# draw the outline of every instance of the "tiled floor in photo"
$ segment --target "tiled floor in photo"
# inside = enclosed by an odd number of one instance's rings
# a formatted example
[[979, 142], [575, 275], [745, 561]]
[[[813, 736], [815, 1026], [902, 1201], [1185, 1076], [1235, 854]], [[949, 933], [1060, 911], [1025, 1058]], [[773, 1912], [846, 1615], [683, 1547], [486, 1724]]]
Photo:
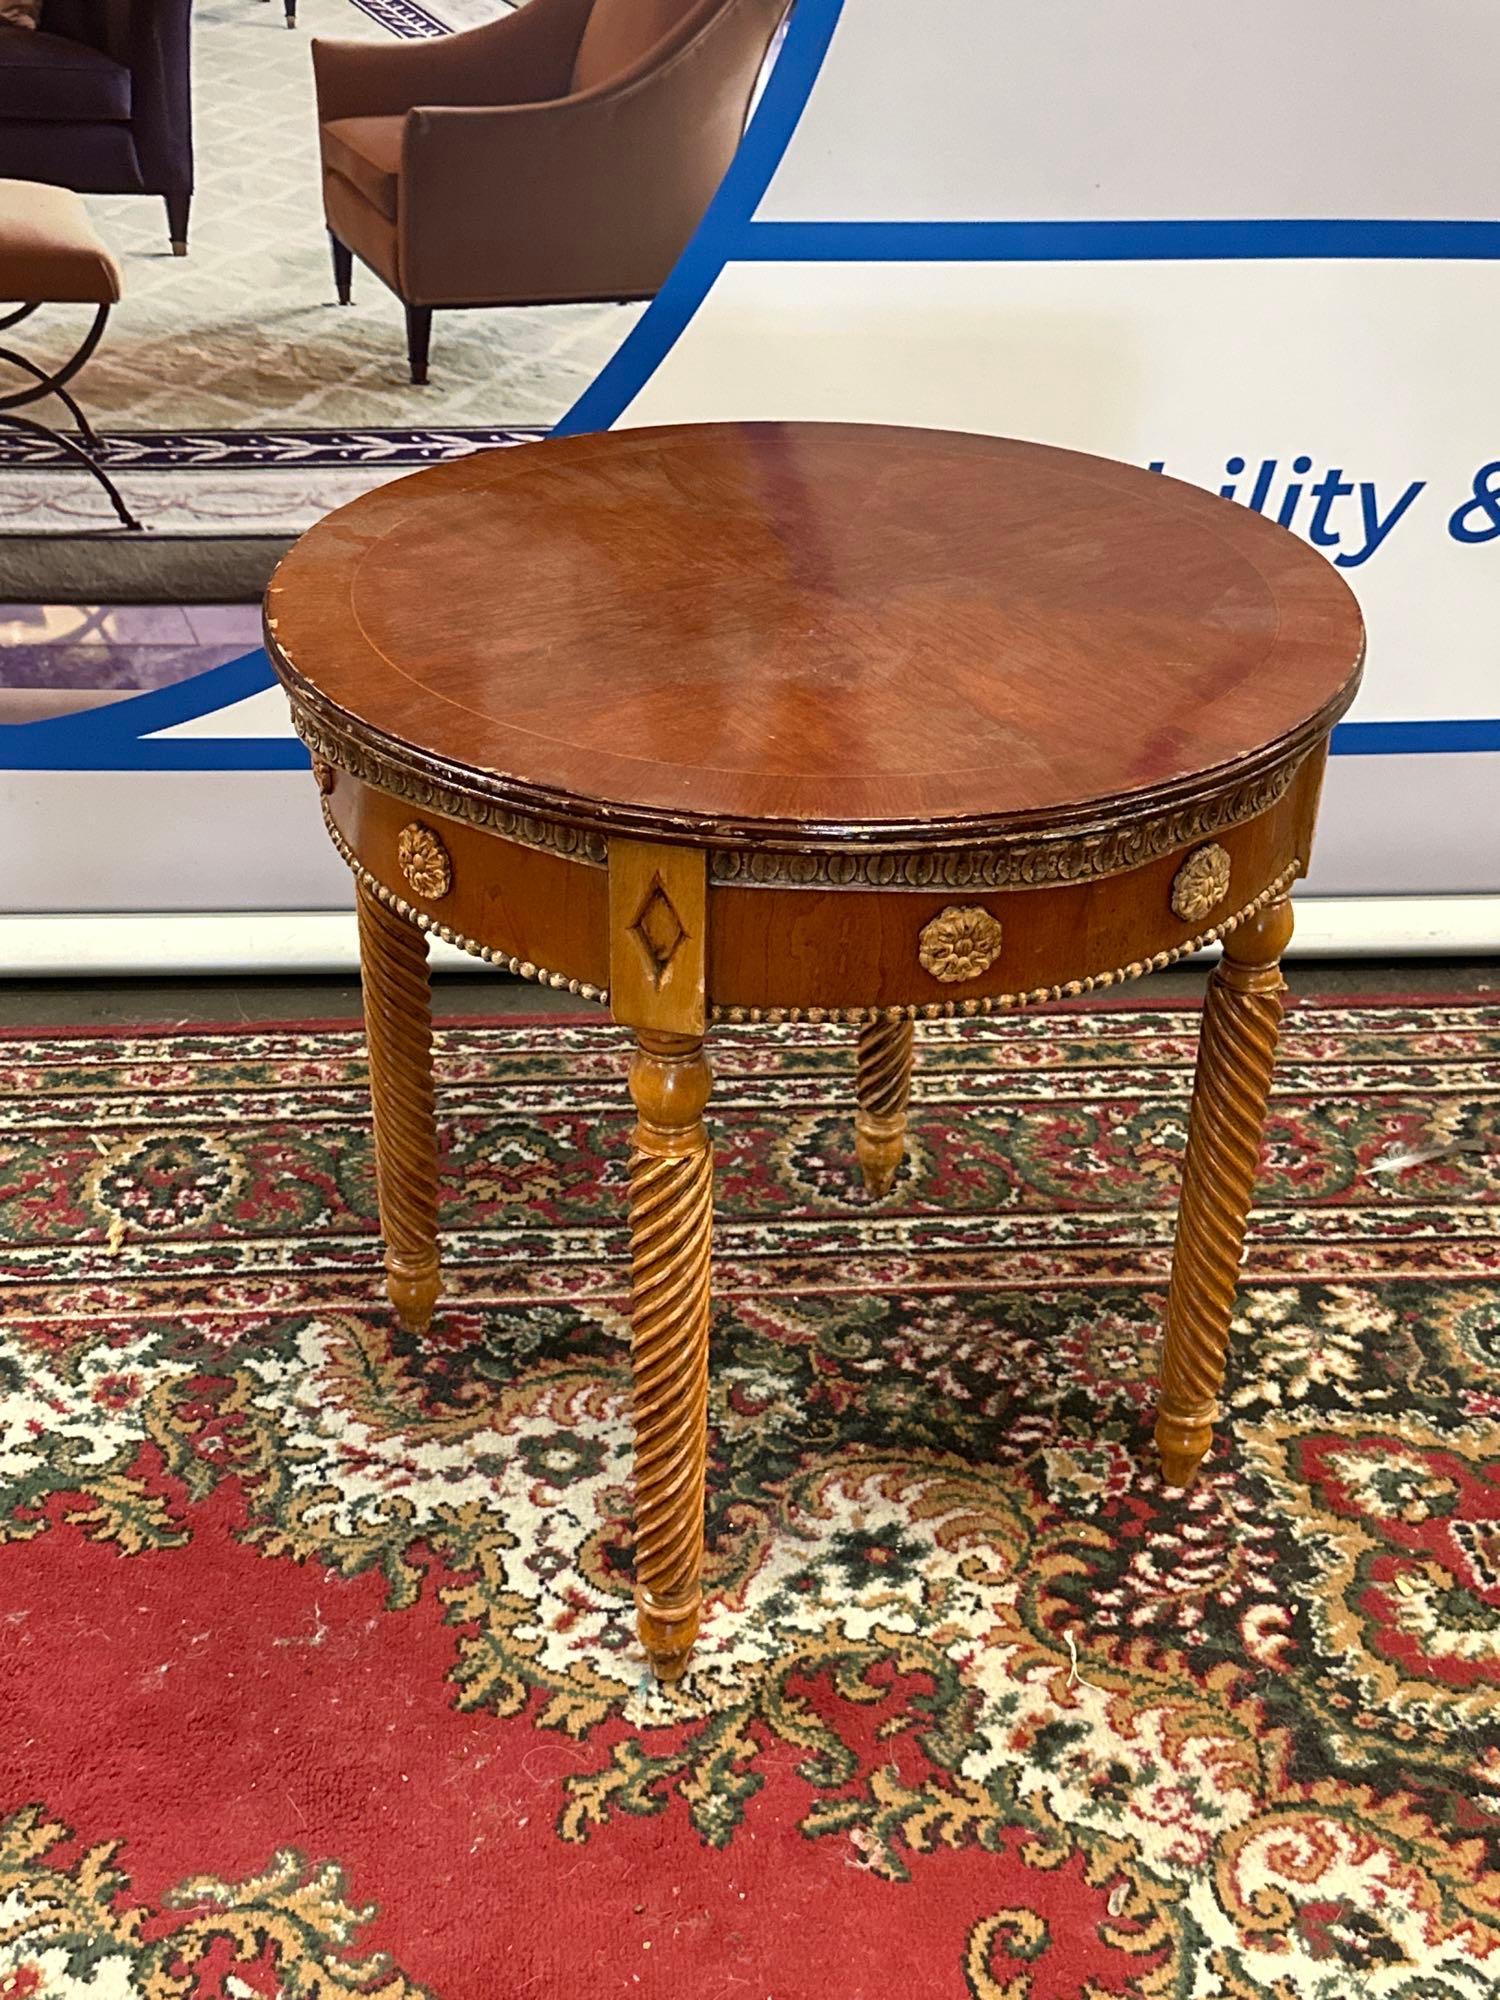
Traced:
[[0, 604], [0, 723], [13, 724], [45, 720], [89, 709], [183, 681], [253, 651], [261, 644], [260, 611], [256, 605], [84, 605]]

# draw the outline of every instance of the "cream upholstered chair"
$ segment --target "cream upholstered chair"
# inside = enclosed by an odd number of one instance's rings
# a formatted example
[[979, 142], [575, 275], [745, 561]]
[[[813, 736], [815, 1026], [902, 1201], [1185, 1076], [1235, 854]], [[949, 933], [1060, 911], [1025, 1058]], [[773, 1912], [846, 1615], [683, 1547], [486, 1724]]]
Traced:
[[734, 154], [756, 79], [788, 0], [529, 0], [515, 14], [452, 37], [398, 44], [313, 41], [325, 202], [339, 299], [348, 302], [354, 256], [370, 267], [405, 303], [412, 380], [425, 382], [434, 309], [648, 298], [658, 289], [698, 223]]
[[[9, 347], [0, 348], [0, 356], [26, 380], [0, 394], [0, 426], [49, 441], [69, 461], [88, 471], [106, 494], [123, 527], [134, 530], [141, 526], [100, 464], [101, 443], [69, 386], [96, 349], [112, 307], [121, 297], [121, 267], [93, 229], [81, 198], [64, 187], [18, 179], [0, 179], [0, 333], [22, 324], [47, 305], [92, 305], [93, 321], [69, 359], [45, 365]], [[73, 420], [77, 434], [74, 438], [38, 417], [17, 414], [22, 406], [45, 403], [55, 397]]]

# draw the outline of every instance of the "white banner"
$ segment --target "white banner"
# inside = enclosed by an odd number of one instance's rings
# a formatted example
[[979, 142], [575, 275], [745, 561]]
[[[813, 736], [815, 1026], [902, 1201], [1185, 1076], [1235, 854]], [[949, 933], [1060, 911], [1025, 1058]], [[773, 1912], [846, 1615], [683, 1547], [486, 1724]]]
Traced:
[[[1207, 12], [1198, 0], [927, 0], [800, 0], [778, 65], [723, 189], [667, 284], [561, 428], [736, 417], [870, 420], [1029, 436], [1156, 466], [1278, 518], [1343, 569], [1366, 610], [1371, 652], [1360, 702], [1336, 735], [1312, 890], [1328, 894], [1493, 891], [1500, 888], [1500, 421], [1494, 385], [1493, 329], [1500, 316], [1500, 229], [1489, 157], [1500, 13], [1490, 0], [1277, 0]], [[198, 681], [53, 722], [0, 729], [0, 834], [8, 848], [6, 903], [13, 909], [326, 907], [344, 887], [318, 839], [312, 803], [292, 809], [287, 776], [303, 764], [261, 654]], [[85, 796], [118, 832], [105, 854], [70, 838]]]

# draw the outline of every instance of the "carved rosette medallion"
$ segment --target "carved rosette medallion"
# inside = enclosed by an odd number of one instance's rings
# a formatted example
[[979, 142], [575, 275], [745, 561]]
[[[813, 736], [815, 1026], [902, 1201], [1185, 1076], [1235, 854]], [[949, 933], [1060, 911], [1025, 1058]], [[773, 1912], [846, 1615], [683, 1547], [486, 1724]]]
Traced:
[[1201, 921], [1223, 902], [1229, 890], [1231, 869], [1228, 853], [1218, 844], [1208, 844], [1194, 851], [1182, 864], [1173, 879], [1170, 897], [1171, 907], [1175, 915], [1184, 922], [1195, 923]]
[[976, 906], [954, 906], [946, 909], [926, 924], [919, 935], [919, 957], [921, 965], [934, 978], [948, 984], [977, 978], [994, 963], [1001, 953], [1002, 926], [987, 910]]
[[452, 886], [453, 876], [451, 857], [437, 833], [422, 823], [414, 821], [403, 828], [398, 838], [397, 859], [402, 876], [413, 892], [427, 901], [436, 901], [446, 896]]
[[319, 793], [326, 796], [333, 791], [335, 780], [335, 774], [333, 766], [322, 758], [315, 755], [311, 759], [311, 768]]

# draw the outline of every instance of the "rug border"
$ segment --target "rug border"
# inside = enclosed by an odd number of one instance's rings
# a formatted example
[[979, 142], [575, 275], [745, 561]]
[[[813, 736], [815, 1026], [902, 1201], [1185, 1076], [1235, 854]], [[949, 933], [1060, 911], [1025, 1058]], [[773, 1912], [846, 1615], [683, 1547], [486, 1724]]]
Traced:
[[[51, 1027], [0, 1026], [0, 1044], [28, 1040], [107, 1039], [273, 1033], [354, 1031], [364, 1027], [361, 1015], [272, 1018], [256, 1021], [184, 1020], [167, 1023], [74, 1024]], [[1499, 986], [1493, 996], [1443, 992], [1316, 995], [1291, 993], [1286, 1004], [1288, 1016], [1313, 1005], [1329, 1008], [1409, 1008], [1414, 1006], [1500, 1008]], [[1202, 1001], [1158, 996], [1128, 1000], [1123, 997], [1106, 999], [1078, 998], [986, 1017], [992, 1021], [1092, 1013], [1199, 1012]], [[610, 1010], [592, 1006], [576, 1011], [544, 1011], [509, 1014], [456, 1014], [435, 1016], [432, 1027], [439, 1036], [446, 1028], [525, 1027], [587, 1023], [621, 1027]], [[738, 1027], [779, 1025], [742, 1023]], [[837, 1030], [845, 1024], [823, 1023]]]

